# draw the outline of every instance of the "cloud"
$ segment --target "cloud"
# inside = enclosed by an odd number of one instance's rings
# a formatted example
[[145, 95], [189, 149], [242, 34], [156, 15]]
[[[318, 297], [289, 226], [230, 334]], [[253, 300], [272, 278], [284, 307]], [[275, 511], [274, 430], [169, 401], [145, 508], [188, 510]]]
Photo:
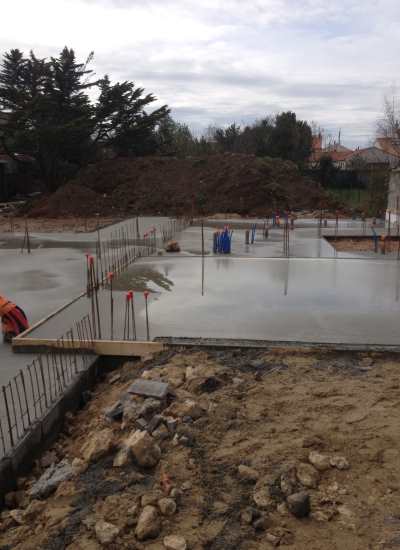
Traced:
[[80, 57], [84, 57], [92, 50], [96, 51], [94, 66], [98, 75], [108, 73], [113, 80], [130, 79], [154, 93], [161, 103], [169, 103], [175, 117], [187, 122], [198, 130], [214, 123], [247, 122], [286, 109], [294, 110], [303, 118], [315, 121], [336, 135], [341, 127], [343, 139], [352, 145], [362, 145], [371, 139], [381, 109], [383, 93], [397, 80], [400, 12], [397, 0], [377, 0], [373, 3], [352, 0], [330, 3], [322, 0], [200, 0], [46, 0], [33, 3], [26, 0], [15, 0], [2, 7], [3, 20], [18, 21], [18, 26], [4, 25], [0, 39], [0, 50], [18, 47], [26, 50], [33, 47], [39, 56], [57, 53], [66, 44], [75, 48]]

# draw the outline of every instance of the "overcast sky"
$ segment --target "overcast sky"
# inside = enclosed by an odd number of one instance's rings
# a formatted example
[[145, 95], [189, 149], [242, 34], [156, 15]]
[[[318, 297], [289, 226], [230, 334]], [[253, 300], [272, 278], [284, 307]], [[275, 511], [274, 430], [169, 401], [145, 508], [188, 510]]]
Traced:
[[[243, 123], [284, 110], [294, 110], [300, 117], [317, 123], [329, 134], [336, 135], [341, 127], [343, 143], [351, 145], [364, 145], [374, 138], [376, 119], [381, 115], [384, 93], [392, 94], [392, 88], [397, 85], [400, 65], [400, 0], [54, 0], [12, 0], [1, 4], [0, 52], [15, 47], [44, 56], [57, 53], [65, 44], [74, 48], [81, 59], [94, 49], [95, 55], [93, 66], [99, 76], [107, 72], [113, 80], [129, 79], [142, 86], [172, 108], [173, 118], [186, 122], [197, 132], [211, 124]], [[400, 105], [400, 91], [397, 100]]]

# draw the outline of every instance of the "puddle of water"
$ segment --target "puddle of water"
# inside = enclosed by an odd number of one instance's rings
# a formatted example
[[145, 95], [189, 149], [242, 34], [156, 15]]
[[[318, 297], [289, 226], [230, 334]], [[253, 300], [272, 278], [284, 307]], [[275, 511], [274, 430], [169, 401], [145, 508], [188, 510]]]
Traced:
[[[398, 344], [400, 337], [398, 318], [400, 310], [400, 267], [399, 263], [362, 260], [277, 259], [205, 258], [205, 259], [181, 256], [176, 258], [143, 259], [134, 265], [120, 281], [120, 288], [138, 283], [135, 299], [138, 332], [141, 339], [145, 337], [144, 299], [141, 290], [145, 286], [158, 292], [149, 296], [149, 308], [151, 336], [174, 336], [244, 338], [314, 342], [388, 344]], [[68, 329], [75, 320], [90, 312], [90, 301], [86, 297], [52, 320], [51, 326], [44, 326], [34, 332], [35, 336], [58, 336]], [[125, 292], [114, 291], [115, 334], [121, 336], [123, 332], [125, 304]], [[104, 338], [109, 334], [110, 304], [109, 292], [105, 290], [100, 293], [100, 306]]]

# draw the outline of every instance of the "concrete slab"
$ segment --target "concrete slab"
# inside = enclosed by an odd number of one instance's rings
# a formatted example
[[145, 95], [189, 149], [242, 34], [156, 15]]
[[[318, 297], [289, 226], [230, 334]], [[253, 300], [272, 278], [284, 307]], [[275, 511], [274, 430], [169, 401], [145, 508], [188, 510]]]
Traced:
[[129, 387], [127, 391], [128, 393], [148, 397], [153, 397], [162, 400], [166, 398], [169, 390], [168, 384], [161, 382], [141, 379], [137, 379]]

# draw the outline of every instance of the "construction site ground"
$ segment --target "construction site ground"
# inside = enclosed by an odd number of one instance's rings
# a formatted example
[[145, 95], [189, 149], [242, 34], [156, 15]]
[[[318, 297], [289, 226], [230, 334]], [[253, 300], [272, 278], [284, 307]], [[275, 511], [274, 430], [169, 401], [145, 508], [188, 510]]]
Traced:
[[[8, 508], [0, 514], [0, 548], [4, 550], [87, 550], [112, 549], [265, 550], [276, 547], [304, 550], [374, 550], [400, 547], [400, 485], [398, 471], [400, 444], [398, 436], [400, 392], [399, 360], [396, 355], [364, 353], [309, 351], [283, 348], [266, 350], [170, 350], [141, 362], [129, 362], [103, 378], [82, 410], [68, 418], [61, 435], [48, 452], [39, 459], [32, 474], [18, 480], [18, 490], [5, 496]], [[170, 393], [165, 402], [126, 393], [135, 379], [168, 382]], [[123, 407], [119, 416], [115, 404], [122, 399]]]

